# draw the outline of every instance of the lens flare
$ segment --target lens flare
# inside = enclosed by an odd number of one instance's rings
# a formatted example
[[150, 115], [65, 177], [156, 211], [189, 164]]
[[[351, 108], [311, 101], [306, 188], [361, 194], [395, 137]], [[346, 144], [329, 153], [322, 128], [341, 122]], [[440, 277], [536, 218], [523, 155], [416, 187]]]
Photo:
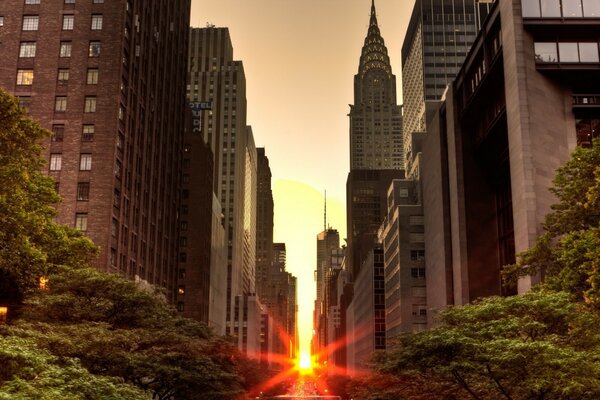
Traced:
[[299, 361], [299, 365], [300, 369], [306, 370], [311, 369], [311, 361], [310, 356], [306, 354], [302, 354]]

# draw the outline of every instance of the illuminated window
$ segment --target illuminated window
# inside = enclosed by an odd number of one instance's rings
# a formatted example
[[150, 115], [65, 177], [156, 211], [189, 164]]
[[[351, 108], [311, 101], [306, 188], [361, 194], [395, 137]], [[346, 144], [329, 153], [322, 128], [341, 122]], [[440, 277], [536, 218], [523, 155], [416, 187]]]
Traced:
[[90, 41], [89, 43], [88, 56], [91, 57], [99, 57], [101, 52], [101, 42], [97, 41]]
[[181, 295], [185, 295], [185, 286], [179, 286], [178, 289], [178, 294]]
[[95, 125], [87, 124], [83, 125], [82, 134], [82, 141], [85, 142], [92, 142], [94, 138]]
[[34, 77], [34, 73], [33, 70], [27, 69], [19, 69], [17, 72], [17, 85], [32, 85]]

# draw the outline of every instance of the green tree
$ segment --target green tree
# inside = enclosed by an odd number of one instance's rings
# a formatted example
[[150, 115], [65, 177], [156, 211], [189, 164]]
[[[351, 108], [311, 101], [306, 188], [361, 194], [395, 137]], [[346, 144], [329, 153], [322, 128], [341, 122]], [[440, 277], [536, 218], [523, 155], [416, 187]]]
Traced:
[[431, 379], [440, 379], [463, 389], [463, 396], [457, 398], [490, 399], [600, 399], [600, 332], [596, 327], [600, 326], [600, 318], [581, 304], [573, 303], [568, 294], [539, 290], [525, 295], [506, 298], [494, 297], [481, 300], [475, 304], [448, 309], [441, 314], [442, 325], [436, 329], [402, 337], [393, 350], [380, 357], [377, 364], [381, 370], [398, 374], [412, 374]]
[[45, 163], [41, 155], [43, 150], [39, 142], [51, 134], [26, 116], [14, 97], [0, 89], [0, 227], [0, 286], [14, 287], [11, 300], [19, 302], [26, 291], [36, 286], [40, 276], [45, 275], [58, 265], [68, 265], [72, 267], [87, 265], [93, 258], [97, 251], [94, 245], [78, 232], [53, 222], [56, 212], [52, 205], [58, 203], [60, 199], [54, 190], [54, 181], [42, 173]]
[[75, 269], [61, 268], [54, 274], [50, 275], [47, 289], [29, 297], [25, 304], [21, 319], [10, 327], [10, 335], [31, 338], [41, 348], [46, 349], [55, 356], [80, 360], [82, 366], [95, 375], [118, 378], [151, 393], [156, 400], [175, 398], [188, 399], [232, 399], [244, 394], [243, 377], [238, 374], [238, 366], [243, 358], [231, 344], [213, 334], [205, 324], [178, 317], [159, 293], [116, 275], [112, 275], [85, 268]]
[[28, 399], [51, 400], [57, 399], [74, 400], [128, 400], [151, 399], [150, 395], [132, 385], [125, 384], [122, 379], [93, 375], [83, 368], [78, 360], [71, 358], [54, 356], [46, 350], [39, 348], [33, 340], [14, 336], [0, 336], [0, 395], [1, 400], [23, 400]]
[[569, 162], [558, 170], [551, 190], [557, 197], [558, 203], [552, 206], [552, 210], [545, 218], [543, 235], [538, 238], [535, 246], [519, 255], [517, 264], [506, 267], [504, 272], [507, 282], [514, 283], [519, 277], [544, 273], [546, 287], [558, 290], [563, 290], [571, 294], [576, 301], [584, 301], [600, 310], [600, 140], [596, 140], [590, 149], [577, 148]]

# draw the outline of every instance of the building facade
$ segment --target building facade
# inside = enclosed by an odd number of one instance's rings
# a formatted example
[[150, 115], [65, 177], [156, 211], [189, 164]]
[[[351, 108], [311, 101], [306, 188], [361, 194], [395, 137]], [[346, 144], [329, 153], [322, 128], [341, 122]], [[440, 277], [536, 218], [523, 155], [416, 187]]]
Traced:
[[233, 59], [233, 49], [229, 32], [227, 28], [206, 27], [200, 29], [196, 28], [189, 30], [188, 75], [188, 84], [187, 93], [189, 101], [204, 103], [211, 106], [198, 127], [199, 133], [210, 146], [214, 156], [214, 192], [220, 204], [225, 236], [226, 265], [220, 266], [227, 270], [226, 316], [226, 333], [233, 335], [238, 330], [234, 325], [240, 321], [234, 317], [236, 296], [255, 293], [256, 209], [256, 153], [252, 131], [246, 124], [246, 81], [242, 62]]
[[405, 168], [409, 177], [419, 177], [418, 163], [415, 159], [420, 151], [418, 147], [419, 136], [426, 132], [425, 102], [440, 99], [447, 85], [451, 83], [460, 69], [493, 0], [416, 0], [402, 48], [403, 122], [403, 145]]
[[423, 210], [419, 197], [420, 188], [417, 181], [411, 180], [394, 180], [388, 191], [388, 213], [379, 231], [379, 241], [383, 244], [384, 255], [386, 330], [386, 338], [391, 339], [404, 333], [420, 331], [426, 328], [427, 322], [426, 281], [424, 235], [424, 221]]
[[177, 281], [178, 230], [180, 222], [178, 216], [180, 170], [185, 120], [185, 53], [187, 48], [190, 7], [190, 0], [177, 0], [169, 4], [156, 0], [136, 0], [69, 2], [54, 0], [33, 1], [7, 0], [1, 4], [0, 48], [4, 56], [0, 61], [0, 85], [20, 98], [22, 106], [28, 109], [31, 117], [53, 132], [53, 137], [45, 145], [49, 176], [53, 177], [63, 202], [58, 205], [58, 221], [82, 231], [100, 247], [100, 254], [94, 265], [99, 269], [164, 287], [170, 301], [174, 301]]
[[515, 254], [530, 248], [541, 233], [543, 219], [556, 199], [549, 190], [557, 168], [565, 163], [576, 145], [588, 146], [597, 136], [600, 123], [600, 84], [598, 72], [600, 65], [600, 5], [596, 2], [565, 0], [553, 3], [524, 0], [498, 0], [457, 77], [431, 121], [431, 133], [424, 145], [424, 159], [436, 154], [439, 160], [426, 168], [424, 199], [426, 222], [425, 238], [428, 251], [428, 300], [431, 308], [442, 308], [450, 304], [462, 305], [483, 296], [526, 292], [534, 284], [540, 281], [540, 276], [525, 278], [514, 288], [502, 286], [501, 267], [515, 261]]

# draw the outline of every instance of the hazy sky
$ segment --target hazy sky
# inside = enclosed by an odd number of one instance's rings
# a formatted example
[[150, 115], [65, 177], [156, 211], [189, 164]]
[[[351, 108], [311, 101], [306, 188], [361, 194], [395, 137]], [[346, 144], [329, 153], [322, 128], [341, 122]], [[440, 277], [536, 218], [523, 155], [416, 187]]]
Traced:
[[[357, 73], [360, 53], [368, 28], [371, 0], [192, 0], [192, 27], [204, 27], [207, 23], [229, 28], [234, 48], [234, 59], [243, 61], [247, 82], [248, 124], [252, 125], [257, 147], [265, 147], [272, 171], [275, 208], [275, 242], [285, 242], [287, 247], [287, 269], [298, 277], [299, 316], [301, 347], [303, 352], [309, 352], [315, 292], [314, 271], [316, 267], [316, 235], [323, 230], [323, 192], [327, 189], [329, 225], [339, 230], [341, 238], [346, 238], [345, 203], [345, 186], [349, 165], [349, 142], [348, 105], [353, 102], [353, 77]], [[401, 83], [400, 62], [401, 46], [414, 0], [376, 0], [379, 25], [391, 58], [393, 72], [397, 77], [399, 104]]]

